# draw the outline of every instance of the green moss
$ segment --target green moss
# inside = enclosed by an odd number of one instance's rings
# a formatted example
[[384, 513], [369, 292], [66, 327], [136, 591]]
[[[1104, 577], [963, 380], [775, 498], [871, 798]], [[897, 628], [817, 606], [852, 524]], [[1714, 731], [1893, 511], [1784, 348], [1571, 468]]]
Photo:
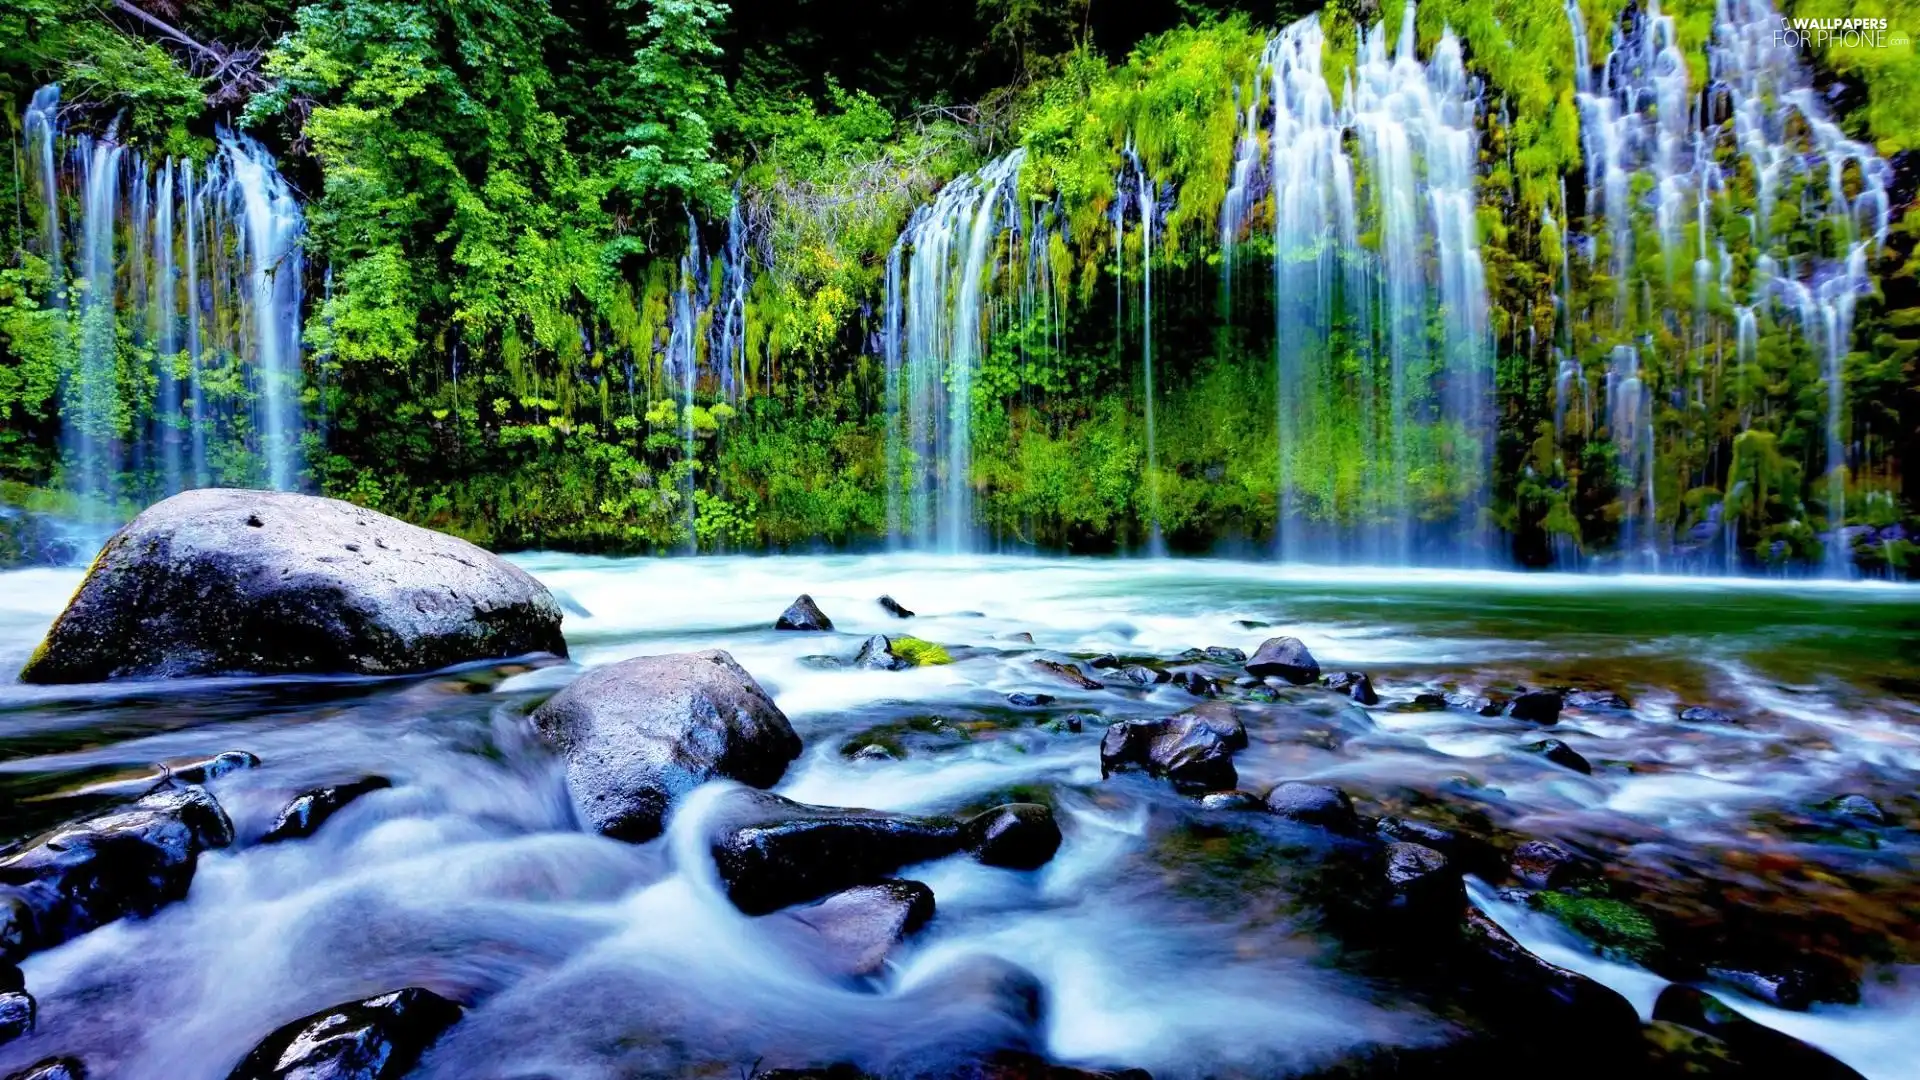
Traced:
[[1659, 944], [1657, 931], [1650, 919], [1631, 905], [1615, 899], [1550, 892], [1536, 894], [1532, 899], [1533, 906], [1557, 919], [1605, 951], [1617, 953], [1643, 963], [1656, 953]]
[[895, 656], [907, 661], [915, 667], [943, 665], [953, 663], [953, 658], [944, 646], [915, 637], [900, 636], [890, 638], [890, 649]]

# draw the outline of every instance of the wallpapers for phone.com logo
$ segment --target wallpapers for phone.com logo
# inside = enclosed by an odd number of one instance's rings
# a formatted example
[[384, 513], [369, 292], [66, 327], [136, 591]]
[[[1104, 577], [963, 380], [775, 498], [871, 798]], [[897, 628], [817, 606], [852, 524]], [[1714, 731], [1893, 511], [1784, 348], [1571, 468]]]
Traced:
[[1912, 40], [1905, 31], [1890, 28], [1887, 18], [1794, 18], [1780, 17], [1780, 26], [1774, 33], [1775, 46], [1801, 49], [1812, 48], [1881, 48], [1910, 46]]

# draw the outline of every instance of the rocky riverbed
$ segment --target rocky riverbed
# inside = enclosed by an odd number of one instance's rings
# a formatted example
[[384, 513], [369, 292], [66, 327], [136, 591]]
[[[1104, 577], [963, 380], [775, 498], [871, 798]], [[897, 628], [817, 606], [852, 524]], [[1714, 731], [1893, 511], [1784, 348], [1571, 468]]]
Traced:
[[[1234, 563], [831, 557], [616, 560], [534, 555], [513, 560], [564, 609], [565, 659], [539, 652], [416, 675], [302, 671], [0, 688], [0, 883], [19, 933], [0, 933], [0, 1075], [64, 1067], [93, 1078], [802, 1076], [1057, 1077], [1142, 1069], [1153, 1076], [1693, 1075], [1898, 1078], [1920, 1075], [1920, 793], [1920, 594], [1892, 587], [1307, 570]], [[0, 574], [0, 670], [20, 671], [81, 580], [79, 570]]]

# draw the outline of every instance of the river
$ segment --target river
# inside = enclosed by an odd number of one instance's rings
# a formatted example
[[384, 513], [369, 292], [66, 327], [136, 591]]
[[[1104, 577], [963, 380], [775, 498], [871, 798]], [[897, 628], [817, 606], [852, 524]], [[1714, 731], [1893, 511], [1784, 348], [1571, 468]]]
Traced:
[[[1325, 853], [1276, 818], [1205, 810], [1158, 779], [1100, 773], [1099, 734], [1113, 718], [1168, 715], [1195, 704], [1182, 688], [1078, 690], [1042, 678], [1030, 661], [1115, 653], [1173, 661], [1182, 650], [1299, 636], [1327, 669], [1367, 671], [1384, 700], [1368, 709], [1320, 687], [1282, 690], [1247, 723], [1251, 743], [1235, 760], [1245, 790], [1306, 778], [1343, 787], [1365, 814], [1425, 816], [1469, 832], [1554, 839], [1603, 863], [1608, 887], [1670, 927], [1690, 927], [1742, 957], [1800, 953], [1817, 922], [1819, 949], [1857, 978], [1860, 1001], [1789, 1013], [1716, 986], [1721, 1000], [1879, 1080], [1920, 1075], [1920, 836], [1920, 686], [1920, 589], [1875, 584], [1322, 569], [1211, 561], [824, 556], [608, 559], [534, 553], [515, 559], [563, 598], [572, 663], [516, 661], [398, 679], [224, 679], [41, 688], [10, 680], [80, 581], [78, 569], [0, 573], [0, 830], [12, 841], [143, 790], [162, 763], [242, 748], [264, 764], [211, 782], [240, 842], [202, 858], [188, 898], [144, 920], [118, 922], [24, 961], [41, 1013], [37, 1034], [0, 1050], [0, 1073], [56, 1052], [80, 1055], [93, 1078], [217, 1080], [267, 1032], [296, 1016], [403, 985], [429, 986], [469, 1007], [418, 1068], [429, 1079], [720, 1075], [838, 1061], [887, 1072], [1012, 1030], [1002, 968], [1018, 964], [1045, 988], [1039, 1050], [1058, 1061], [1146, 1068], [1156, 1076], [1276, 1075], [1328, 1066], [1377, 1049], [1441, 1046], [1473, 1029], [1431, 977], [1409, 978], [1348, 938], [1323, 894]], [[951, 859], [906, 871], [934, 888], [939, 913], [875, 981], [823, 974], [783, 947], [774, 924], [733, 910], [698, 839], [702, 795], [683, 803], [662, 839], [635, 847], [579, 830], [556, 759], [532, 738], [526, 713], [585, 665], [713, 646], [726, 649], [773, 694], [806, 746], [775, 791], [805, 802], [946, 814], [1020, 798], [1053, 806], [1066, 840], [1049, 866], [1027, 874]], [[1585, 776], [1526, 751], [1542, 731], [1510, 717], [1413, 706], [1414, 695], [1516, 684], [1614, 690], [1631, 708], [1570, 709], [1551, 733], [1593, 764]], [[1472, 877], [1473, 901], [1536, 952], [1618, 989], [1645, 1014], [1665, 979], [1645, 956], [1602, 955], [1566, 927]], [[371, 773], [395, 782], [347, 806], [308, 841], [252, 845], [295, 792]], [[906, 632], [948, 646], [956, 662], [892, 673], [840, 666], [869, 634]], [[804, 591], [837, 623], [832, 634], [774, 633], [772, 619]], [[1875, 800], [1886, 825], [1841, 826], [1820, 806], [1849, 793]], [[884, 592], [919, 613], [902, 622], [875, 603]], [[1014, 692], [1052, 694], [1045, 706], [1010, 705]], [[1722, 715], [1681, 720], [1693, 705]]]

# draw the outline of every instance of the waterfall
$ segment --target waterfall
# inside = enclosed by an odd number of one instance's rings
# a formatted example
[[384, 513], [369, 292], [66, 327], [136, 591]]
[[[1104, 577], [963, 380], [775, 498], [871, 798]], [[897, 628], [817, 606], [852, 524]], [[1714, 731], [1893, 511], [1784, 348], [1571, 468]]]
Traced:
[[[1589, 225], [1609, 239], [1609, 273], [1616, 279], [1615, 327], [1628, 329], [1634, 216], [1648, 211], [1631, 203], [1630, 192], [1637, 176], [1649, 179], [1653, 230], [1661, 242], [1670, 285], [1691, 214], [1694, 303], [1691, 340], [1696, 347], [1721, 338], [1730, 316], [1740, 364], [1754, 360], [1759, 312], [1793, 324], [1821, 362], [1826, 400], [1822, 468], [1827, 480], [1827, 572], [1834, 577], [1852, 573], [1844, 532], [1847, 485], [1845, 358], [1851, 347], [1856, 298], [1872, 291], [1868, 259], [1884, 245], [1889, 225], [1891, 168], [1867, 146], [1844, 137], [1813, 90], [1811, 71], [1797, 51], [1776, 39], [1779, 17], [1769, 0], [1719, 0], [1707, 55], [1710, 80], [1703, 97], [1689, 86], [1687, 64], [1677, 45], [1674, 20], [1649, 0], [1645, 10], [1626, 9], [1597, 84], [1585, 65], [1585, 24], [1576, 0], [1567, 9], [1573, 34], [1589, 188]], [[1724, 150], [1747, 160], [1755, 188], [1756, 209], [1719, 234], [1713, 211], [1728, 196], [1720, 156]], [[1781, 195], [1797, 175], [1807, 182], [1796, 212], [1804, 227], [1777, 236], [1773, 222]], [[1738, 286], [1728, 240], [1753, 245], [1752, 270]], [[1649, 460], [1658, 440], [1650, 434], [1622, 451]], [[1677, 313], [1648, 311], [1646, 319], [1673, 321]], [[1652, 540], [1651, 520], [1641, 522], [1643, 543]], [[1622, 461], [1629, 474], [1652, 467]], [[1732, 516], [1723, 514], [1720, 528], [1732, 531]], [[1626, 492], [1625, 501], [1653, 501]]]
[[1148, 548], [1150, 554], [1164, 554], [1162, 537], [1160, 533], [1158, 463], [1153, 355], [1153, 243], [1155, 220], [1159, 215], [1159, 188], [1149, 175], [1129, 138], [1123, 153], [1124, 168], [1117, 177], [1114, 203], [1119, 236], [1124, 237], [1125, 208], [1129, 200], [1122, 197], [1130, 180], [1142, 244], [1141, 271], [1141, 355], [1147, 460], [1145, 477], [1147, 490]]
[[696, 493], [697, 489], [695, 399], [699, 359], [699, 321], [706, 292], [704, 266], [697, 223], [689, 210], [686, 214], [688, 244], [680, 261], [667, 347], [667, 369], [678, 381], [680, 390], [679, 411], [683, 440], [683, 466], [685, 470], [685, 517], [688, 551], [694, 553], [698, 551]]
[[[1414, 8], [1408, 5], [1392, 52], [1383, 25], [1364, 31], [1339, 106], [1323, 73], [1324, 37], [1316, 16], [1302, 19], [1269, 41], [1260, 65], [1272, 98], [1266, 185], [1272, 196], [1278, 440], [1276, 550], [1281, 558], [1388, 563], [1485, 561], [1488, 548], [1483, 508], [1492, 447], [1491, 343], [1485, 273], [1478, 246], [1474, 124], [1478, 104], [1456, 37], [1447, 31], [1424, 66], [1415, 55]], [[1437, 355], [1429, 344], [1429, 321], [1437, 304], [1443, 329]], [[1332, 348], [1337, 337], [1348, 343], [1352, 361], [1341, 365]], [[1377, 252], [1360, 244], [1363, 230], [1378, 236]], [[1365, 200], [1355, 199], [1361, 172], [1368, 178]], [[1246, 195], [1229, 187], [1232, 214]], [[1229, 218], [1222, 234], [1238, 232]]]
[[748, 232], [743, 215], [739, 190], [736, 184], [730, 207], [726, 241], [721, 253], [721, 293], [717, 301], [718, 309], [712, 321], [711, 365], [719, 379], [722, 394], [728, 402], [736, 399], [747, 382], [744, 362], [748, 279]]
[[1015, 196], [1024, 150], [1016, 150], [973, 173], [953, 180], [914, 214], [901, 240], [906, 250], [904, 265], [890, 268], [887, 324], [898, 355], [891, 358], [890, 444], [897, 444], [902, 478], [899, 487], [890, 486], [890, 499], [904, 488], [907, 505], [889, 510], [903, 536], [910, 530], [916, 545], [963, 553], [974, 548], [971, 429], [974, 376], [985, 342], [991, 247], [1002, 230], [1020, 225]]
[[[221, 130], [213, 153], [202, 166], [183, 158], [148, 158], [120, 141], [112, 127], [103, 134], [66, 134], [59, 118], [59, 88], [49, 85], [35, 94], [22, 123], [33, 171], [25, 177], [36, 208], [36, 253], [47, 261], [51, 307], [68, 310], [75, 348], [62, 370], [63, 485], [82, 500], [83, 513], [105, 523], [123, 500], [142, 502], [212, 483], [293, 488], [300, 482], [302, 429], [300, 401], [303, 218], [298, 200], [266, 150], [250, 138]], [[78, 286], [77, 302], [68, 308], [69, 282]]]

